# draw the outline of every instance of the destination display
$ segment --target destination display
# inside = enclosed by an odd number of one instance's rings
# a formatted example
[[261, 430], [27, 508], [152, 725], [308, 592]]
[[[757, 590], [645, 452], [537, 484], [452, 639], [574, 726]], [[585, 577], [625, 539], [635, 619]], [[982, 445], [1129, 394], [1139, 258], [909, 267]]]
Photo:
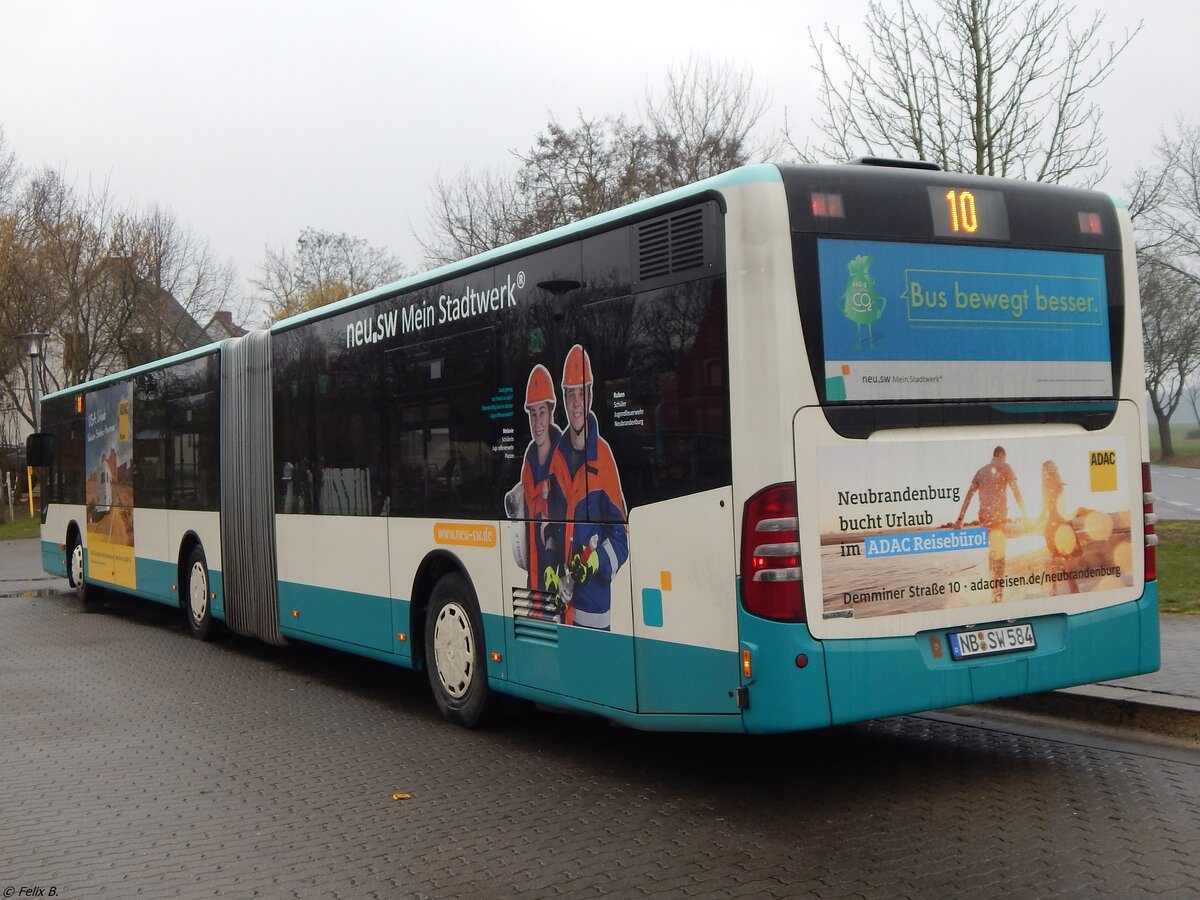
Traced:
[[1103, 255], [1093, 253], [1025, 250], [994, 247], [823, 239], [818, 242], [825, 366], [825, 394], [828, 402], [964, 400], [981, 399], [1094, 398], [1111, 396], [1113, 388], [1108, 302]]

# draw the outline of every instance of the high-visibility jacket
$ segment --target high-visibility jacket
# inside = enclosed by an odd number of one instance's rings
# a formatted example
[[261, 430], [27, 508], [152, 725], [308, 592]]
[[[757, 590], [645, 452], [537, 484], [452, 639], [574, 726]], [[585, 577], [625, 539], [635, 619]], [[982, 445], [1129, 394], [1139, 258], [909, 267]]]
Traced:
[[[536, 444], [531, 441], [525, 453], [521, 476], [525, 504], [526, 528], [526, 546], [528, 550], [528, 587], [540, 590], [547, 590], [545, 571], [547, 567], [556, 568], [561, 557], [562, 541], [562, 525], [558, 523], [549, 523], [551, 496], [557, 492], [553, 489], [553, 477], [551, 470], [556, 445], [561, 433], [557, 427], [550, 425], [552, 450], [545, 463], [539, 462]], [[551, 547], [556, 548], [558, 553], [552, 552]]]
[[551, 500], [551, 516], [560, 506], [567, 521], [563, 542], [562, 571], [566, 572], [574, 555], [597, 554], [598, 568], [595, 574], [573, 587], [569, 620], [571, 624], [606, 630], [610, 627], [611, 599], [611, 581], [628, 557], [627, 512], [618, 470], [610, 446], [599, 434], [596, 416], [589, 411], [586, 443], [583, 451], [575, 451], [570, 442], [570, 431], [564, 432], [551, 459], [552, 489], [561, 492]]

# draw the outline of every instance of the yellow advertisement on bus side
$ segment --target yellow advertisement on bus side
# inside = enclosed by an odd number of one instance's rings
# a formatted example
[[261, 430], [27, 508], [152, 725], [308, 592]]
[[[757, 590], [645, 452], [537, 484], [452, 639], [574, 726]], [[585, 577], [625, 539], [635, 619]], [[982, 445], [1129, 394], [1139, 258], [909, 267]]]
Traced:
[[136, 573], [133, 510], [134, 506], [132, 384], [123, 382], [88, 394], [86, 400], [86, 456], [87, 560], [89, 578], [132, 589], [136, 589]]

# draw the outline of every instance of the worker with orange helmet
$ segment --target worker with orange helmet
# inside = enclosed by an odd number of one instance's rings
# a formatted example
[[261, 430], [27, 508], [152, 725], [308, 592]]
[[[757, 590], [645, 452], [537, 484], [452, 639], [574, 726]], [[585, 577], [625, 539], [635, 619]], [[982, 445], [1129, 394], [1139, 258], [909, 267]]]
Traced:
[[506, 497], [506, 509], [510, 518], [526, 520], [515, 535], [514, 544], [517, 560], [528, 572], [528, 587], [544, 591], [548, 590], [545, 579], [547, 569], [554, 570], [553, 548], [561, 545], [561, 525], [550, 525], [549, 505], [552, 492], [551, 458], [562, 432], [553, 422], [556, 401], [552, 377], [544, 365], [538, 364], [533, 367], [527, 380], [524, 407], [528, 415], [531, 439], [524, 455], [520, 481]]
[[609, 631], [611, 619], [611, 581], [628, 558], [626, 507], [617, 467], [609, 443], [599, 435], [598, 420], [592, 411], [593, 381], [590, 357], [578, 343], [569, 350], [564, 364], [562, 388], [568, 427], [559, 440], [550, 464], [554, 489], [561, 491], [561, 499], [551, 505], [561, 504], [567, 521], [562, 550], [559, 593], [567, 608], [564, 622]]

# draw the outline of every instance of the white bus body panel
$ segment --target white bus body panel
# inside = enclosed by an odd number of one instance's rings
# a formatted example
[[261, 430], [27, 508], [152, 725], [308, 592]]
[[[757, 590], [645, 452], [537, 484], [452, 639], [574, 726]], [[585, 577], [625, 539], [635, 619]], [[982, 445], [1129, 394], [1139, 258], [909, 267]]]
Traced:
[[725, 190], [729, 205], [726, 218], [730, 364], [729, 376], [731, 433], [740, 437], [732, 442], [733, 532], [739, 536], [744, 505], [751, 495], [771, 484], [795, 480], [791, 425], [796, 409], [817, 402], [806, 355], [797, 304], [787, 200], [782, 183], [745, 185]]
[[630, 514], [631, 561], [635, 602], [634, 633], [640, 638], [732, 652], [738, 650], [736, 605], [734, 595], [737, 540], [733, 531], [732, 489], [718, 489], [633, 509]]
[[382, 518], [343, 516], [276, 515], [276, 541], [278, 549], [278, 581], [335, 590], [379, 596], [389, 596], [389, 575], [387, 566], [381, 563], [388, 558], [388, 541], [387, 520]]
[[65, 543], [67, 538], [67, 531], [71, 523], [75, 522], [81, 534], [82, 541], [86, 547], [86, 507], [82, 504], [74, 505], [68, 504], [54, 503], [49, 506], [45, 522], [41, 527], [40, 533], [43, 540]]

